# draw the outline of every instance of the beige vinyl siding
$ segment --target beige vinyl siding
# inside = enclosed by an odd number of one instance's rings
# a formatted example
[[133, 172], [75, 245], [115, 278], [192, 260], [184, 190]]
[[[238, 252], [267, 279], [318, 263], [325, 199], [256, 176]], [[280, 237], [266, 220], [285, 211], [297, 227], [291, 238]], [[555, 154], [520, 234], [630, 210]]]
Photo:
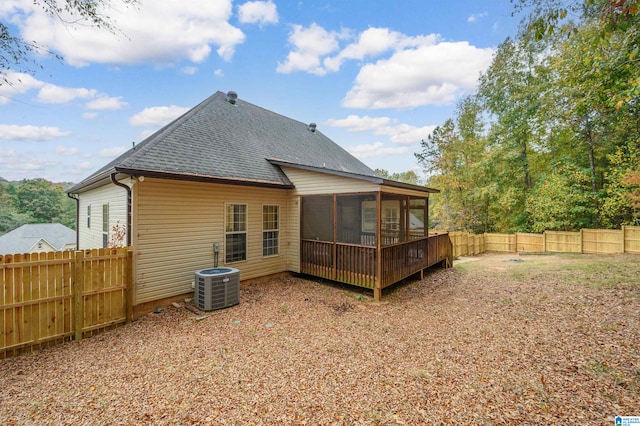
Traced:
[[281, 167], [287, 176], [295, 186], [294, 195], [311, 195], [341, 193], [376, 192], [380, 190], [379, 185], [363, 180], [333, 175], [307, 170], [288, 167]]
[[[123, 188], [110, 183], [103, 186], [80, 194], [78, 231], [79, 235], [79, 249], [103, 248], [103, 204], [109, 204], [109, 234], [111, 235], [114, 225], [121, 225], [126, 227], [126, 217], [127, 191]], [[87, 229], [87, 207], [91, 204], [91, 227]], [[123, 183], [129, 183], [127, 178]]]
[[274, 189], [164, 180], [148, 178], [136, 184], [135, 197], [136, 212], [135, 217], [136, 230], [134, 240], [136, 255], [135, 305], [142, 303], [191, 292], [195, 271], [214, 266], [213, 243], [220, 243], [218, 266], [225, 266], [225, 243], [224, 214], [225, 204], [247, 204], [247, 260], [227, 264], [240, 270], [241, 281], [287, 271], [287, 245], [289, 241], [289, 223], [283, 220], [280, 226], [280, 254], [266, 257], [262, 256], [262, 204], [274, 204], [280, 206], [282, 218], [289, 217], [288, 191]]

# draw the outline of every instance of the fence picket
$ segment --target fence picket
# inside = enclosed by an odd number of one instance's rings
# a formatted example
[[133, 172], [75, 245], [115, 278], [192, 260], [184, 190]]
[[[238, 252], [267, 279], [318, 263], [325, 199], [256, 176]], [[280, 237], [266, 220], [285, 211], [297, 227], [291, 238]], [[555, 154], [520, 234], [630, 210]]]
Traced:
[[[453, 246], [455, 257], [488, 252], [554, 252], [604, 254], [627, 253], [640, 254], [640, 227], [624, 226], [622, 230], [596, 229], [583, 229], [578, 232], [546, 231], [542, 234], [519, 233], [511, 234], [488, 233], [477, 235], [459, 231], [449, 233]], [[476, 246], [469, 242], [472, 237], [482, 242]]]
[[32, 254], [0, 255], [0, 359], [75, 338], [80, 339], [130, 321], [127, 311], [130, 307], [126, 305], [131, 289], [131, 272], [132, 250], [126, 248], [116, 250], [36, 253]]

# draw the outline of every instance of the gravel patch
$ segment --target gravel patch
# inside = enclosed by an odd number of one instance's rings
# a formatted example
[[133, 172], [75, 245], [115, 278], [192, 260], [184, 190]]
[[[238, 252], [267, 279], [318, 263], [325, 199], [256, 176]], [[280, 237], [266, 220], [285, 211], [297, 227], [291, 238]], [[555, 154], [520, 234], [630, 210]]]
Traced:
[[[204, 320], [182, 307], [169, 306], [126, 326], [95, 337], [0, 361], [0, 424], [312, 424], [408, 424], [613, 424], [615, 415], [637, 415], [640, 404], [640, 324], [638, 276], [633, 274], [606, 286], [592, 285], [592, 276], [566, 266], [586, 261], [584, 256], [519, 256], [525, 262], [507, 262], [515, 256], [483, 255], [478, 260], [447, 270], [434, 270], [421, 281], [410, 281], [396, 286], [379, 302], [355, 289], [294, 277], [270, 280], [242, 287], [240, 306], [207, 313]], [[613, 257], [611, 264], [640, 269], [640, 256]], [[616, 268], [595, 269], [598, 279], [619, 273]]]

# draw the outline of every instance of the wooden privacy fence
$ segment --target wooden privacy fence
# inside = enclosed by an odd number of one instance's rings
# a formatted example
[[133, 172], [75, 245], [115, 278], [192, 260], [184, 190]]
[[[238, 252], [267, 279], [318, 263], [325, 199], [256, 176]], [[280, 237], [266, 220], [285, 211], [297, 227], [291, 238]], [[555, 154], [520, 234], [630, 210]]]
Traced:
[[132, 320], [132, 250], [128, 248], [39, 253], [32, 254], [0, 255], [0, 359], [20, 353], [53, 345], [73, 339], [78, 340], [102, 332]]
[[597, 229], [583, 229], [577, 232], [547, 231], [541, 234], [522, 233], [508, 234], [488, 233], [476, 235], [465, 232], [450, 232], [449, 235], [453, 246], [454, 256], [474, 255], [486, 252], [549, 252], [572, 253], [609, 254], [625, 253], [640, 254], [640, 227], [624, 226], [619, 230]]

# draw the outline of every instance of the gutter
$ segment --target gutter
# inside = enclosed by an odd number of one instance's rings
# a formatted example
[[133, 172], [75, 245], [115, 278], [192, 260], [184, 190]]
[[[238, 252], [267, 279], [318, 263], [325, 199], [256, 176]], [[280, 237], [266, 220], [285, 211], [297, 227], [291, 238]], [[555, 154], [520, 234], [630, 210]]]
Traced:
[[79, 214], [80, 216], [79, 207], [79, 202], [80, 202], [78, 194], [72, 193], [67, 193], [68, 197], [75, 200], [76, 202], [76, 250], [79, 250]]
[[131, 238], [132, 216], [132, 193], [131, 189], [128, 185], [118, 182], [115, 177], [117, 173], [111, 173], [110, 178], [112, 183], [123, 188], [127, 191], [127, 247], [131, 246]]

